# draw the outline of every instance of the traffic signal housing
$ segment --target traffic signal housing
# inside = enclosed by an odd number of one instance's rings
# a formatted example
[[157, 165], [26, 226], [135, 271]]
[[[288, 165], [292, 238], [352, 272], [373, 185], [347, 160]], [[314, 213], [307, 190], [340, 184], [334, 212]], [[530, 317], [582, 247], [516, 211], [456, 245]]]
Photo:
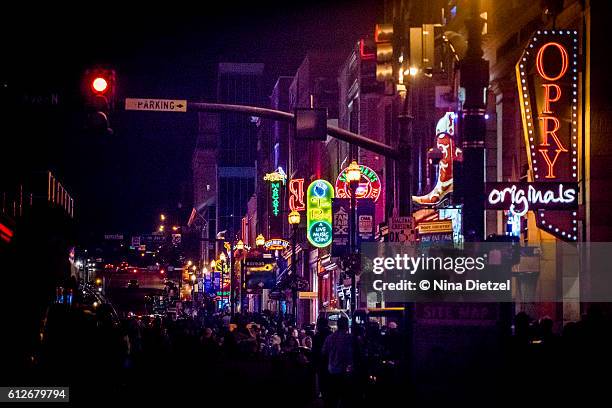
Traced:
[[393, 65], [394, 53], [392, 41], [394, 32], [392, 24], [377, 24], [375, 30], [374, 40], [376, 44], [376, 80], [380, 82], [392, 81], [394, 79], [393, 72], [394, 72]]
[[85, 71], [82, 83], [82, 92], [86, 114], [86, 128], [91, 131], [112, 134], [109, 117], [115, 105], [116, 85], [117, 83], [115, 70], [106, 68], [93, 68]]

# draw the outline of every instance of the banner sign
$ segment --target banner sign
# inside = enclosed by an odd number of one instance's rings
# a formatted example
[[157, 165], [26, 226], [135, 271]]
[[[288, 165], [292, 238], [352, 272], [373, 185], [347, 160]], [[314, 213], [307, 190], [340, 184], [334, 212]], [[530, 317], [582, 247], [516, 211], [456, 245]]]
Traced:
[[[578, 32], [574, 30], [540, 30], [535, 33], [528, 43], [516, 67], [518, 88], [528, 162], [534, 182], [574, 183], [578, 182], [579, 172], [578, 154], [580, 141], [578, 139], [580, 120], [578, 116], [579, 97], [578, 92]], [[532, 208], [542, 200], [549, 201], [542, 204], [545, 208], [537, 210], [536, 217], [538, 227], [564, 240], [577, 241], [577, 211], [552, 209], [551, 203], [561, 204], [561, 200], [566, 200], [574, 205], [569, 196], [558, 197], [559, 191], [549, 193], [555, 195], [555, 199], [545, 200], [544, 196], [535, 198], [537, 191], [532, 191], [533, 202]]]
[[391, 217], [389, 220], [389, 229], [388, 242], [403, 242], [410, 241], [414, 240], [414, 222], [412, 217], [408, 217]]
[[347, 254], [349, 249], [349, 231], [350, 209], [350, 199], [346, 198], [334, 198], [332, 204], [333, 220], [332, 227], [333, 233], [332, 250], [331, 254], [335, 257], [343, 256]]
[[307, 192], [307, 237], [309, 241], [313, 246], [322, 248], [330, 245], [332, 241], [332, 200], [334, 197], [334, 190], [332, 185], [325, 180], [319, 179], [312, 182], [309, 186]]
[[417, 225], [416, 228], [419, 234], [419, 235], [441, 233], [453, 233], [452, 220], [440, 220], [436, 221], [424, 222]]
[[359, 200], [358, 200], [356, 208], [357, 216], [357, 246], [364, 242], [375, 242], [375, 207], [374, 200], [369, 198], [364, 198]]

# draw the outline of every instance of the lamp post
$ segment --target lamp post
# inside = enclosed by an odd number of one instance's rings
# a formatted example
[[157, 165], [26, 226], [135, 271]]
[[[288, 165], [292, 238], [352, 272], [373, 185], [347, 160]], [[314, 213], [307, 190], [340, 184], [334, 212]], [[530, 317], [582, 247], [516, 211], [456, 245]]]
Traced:
[[[233, 250], [235, 249], [231, 248], [230, 251], [230, 306], [231, 316], [233, 317], [235, 313], [235, 299], [234, 280], [234, 276], [235, 272], [234, 269], [235, 259]], [[242, 240], [238, 240], [234, 248], [238, 251], [244, 251], [244, 243]]]
[[[359, 166], [354, 159], [347, 168], [346, 178], [349, 183], [349, 187], [351, 192], [350, 199], [350, 209], [351, 207], [350, 218], [349, 238], [350, 246], [350, 256], [354, 257], [356, 250], [356, 193], [361, 177], [361, 171]], [[356, 298], [356, 273], [354, 264], [351, 261], [351, 293], [350, 304], [351, 312], [352, 330], [354, 330], [356, 323], [356, 307], [357, 303]]]
[[213, 302], [213, 307], [216, 300], [216, 292], [214, 282], [214, 277], [216, 266], [216, 260], [212, 259], [210, 263], [211, 273], [211, 280], [212, 280], [211, 284], [212, 286], [212, 290], [215, 296], [214, 295]]
[[191, 288], [192, 308], [195, 308], [195, 285], [197, 278], [194, 271], [190, 274]]
[[297, 232], [298, 226], [300, 222], [300, 215], [298, 211], [292, 210], [288, 216], [288, 221], [291, 226], [293, 231], [292, 240], [292, 259], [291, 263], [292, 279], [293, 315], [294, 315], [296, 326], [297, 324], [298, 303], [297, 294], [297, 283], [298, 285], [297, 276], [297, 258], [296, 254], [297, 238]]
[[223, 309], [224, 293], [223, 287], [224, 283], [224, 275], [226, 264], [226, 256], [224, 252], [221, 252], [219, 256], [219, 257], [221, 264], [220, 281], [221, 301], [221, 305]]

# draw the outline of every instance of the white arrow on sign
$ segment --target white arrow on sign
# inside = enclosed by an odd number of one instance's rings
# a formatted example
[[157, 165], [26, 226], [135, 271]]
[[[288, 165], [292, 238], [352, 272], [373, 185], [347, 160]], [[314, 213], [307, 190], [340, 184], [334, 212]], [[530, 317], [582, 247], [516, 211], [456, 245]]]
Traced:
[[125, 110], [150, 111], [175, 112], [187, 112], [187, 100], [152, 99], [136, 98], [125, 98]]

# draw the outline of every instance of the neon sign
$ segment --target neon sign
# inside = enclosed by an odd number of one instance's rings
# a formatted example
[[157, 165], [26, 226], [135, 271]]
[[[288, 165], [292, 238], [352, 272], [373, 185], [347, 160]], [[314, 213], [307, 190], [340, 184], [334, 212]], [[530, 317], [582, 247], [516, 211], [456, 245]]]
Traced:
[[576, 209], [578, 204], [578, 188], [577, 183], [561, 183], [539, 182], [537, 183], [487, 183], [485, 188], [487, 200], [486, 205], [487, 209], [504, 209], [517, 216], [523, 216], [530, 210], [541, 209], [539, 210], [548, 209], [567, 210]]
[[319, 179], [312, 182], [309, 186], [307, 192], [307, 238], [312, 245], [320, 248], [329, 246], [332, 241], [332, 200], [334, 197], [334, 190], [332, 185], [325, 180]]
[[267, 173], [264, 177], [264, 181], [277, 182], [282, 182], [284, 185], [287, 178], [287, 176], [282, 167], [279, 167], [276, 171], [271, 173]]
[[264, 247], [268, 250], [282, 250], [286, 249], [289, 245], [289, 242], [283, 239], [273, 239], [269, 240], [264, 243]]
[[274, 216], [278, 216], [280, 212], [280, 191], [281, 183], [277, 181], [270, 183], [272, 202], [272, 212]]
[[[578, 156], [578, 32], [573, 30], [542, 30], [537, 32], [530, 41], [516, 67], [523, 126], [530, 172], [530, 181], [552, 183], [546, 190], [548, 194], [548, 201], [545, 195], [541, 197], [535, 193], [545, 188], [535, 186], [531, 189], [517, 190], [517, 194], [522, 191], [531, 209], [538, 209], [536, 216], [538, 227], [562, 239], [572, 241], [577, 241], [577, 224], [576, 211], [566, 210], [577, 206]], [[563, 194], [569, 194], [573, 190], [572, 200], [564, 196], [560, 198], [558, 190], [560, 183], [564, 185]], [[559, 208], [555, 200], [566, 200], [567, 207]], [[517, 213], [527, 212], [518, 208]]]
[[[381, 190], [381, 182], [376, 172], [370, 168], [364, 165], [360, 165], [361, 179], [356, 190], [356, 199], [371, 198], [376, 202], [380, 196]], [[336, 193], [338, 198], [350, 198], [351, 192], [349, 185], [346, 179], [346, 173], [347, 167], [340, 172], [340, 173], [336, 181]]]
[[304, 201], [304, 178], [298, 179], [291, 179], [288, 184], [289, 188], [290, 195], [289, 200], [289, 207], [291, 211], [304, 211], [306, 208]]
[[436, 136], [435, 138], [436, 148], [443, 154], [438, 164], [439, 168], [437, 181], [434, 187], [428, 194], [421, 196], [411, 196], [414, 202], [422, 205], [433, 206], [440, 204], [444, 198], [453, 191], [453, 163], [456, 161], [462, 161], [462, 150], [456, 146], [453, 138], [455, 134], [455, 124], [457, 115], [453, 112], [446, 112], [444, 116], [438, 121], [436, 128]]

